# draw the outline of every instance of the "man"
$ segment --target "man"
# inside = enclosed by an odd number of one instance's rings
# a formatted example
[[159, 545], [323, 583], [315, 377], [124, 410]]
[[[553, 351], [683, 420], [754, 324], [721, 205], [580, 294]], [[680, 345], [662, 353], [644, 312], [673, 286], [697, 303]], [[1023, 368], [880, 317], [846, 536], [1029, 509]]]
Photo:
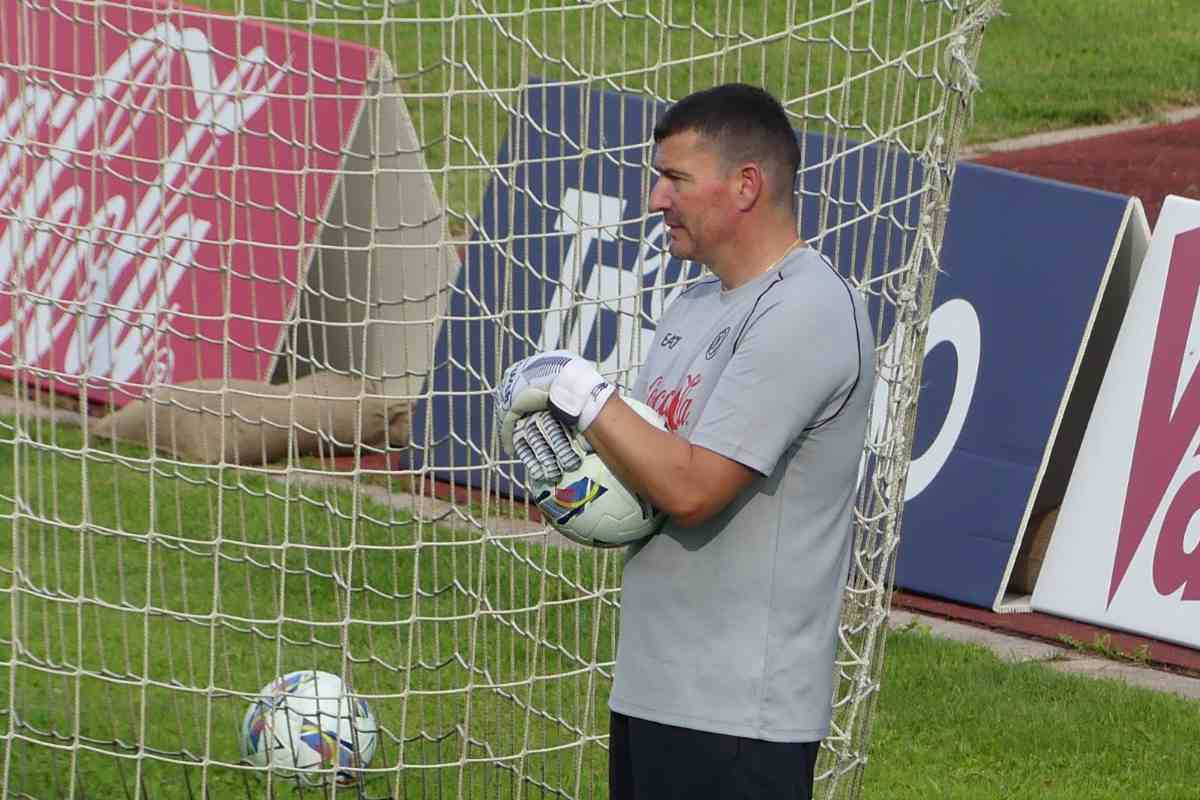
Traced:
[[776, 100], [760, 89], [736, 83], [698, 92], [670, 107], [655, 129], [657, 179], [650, 196], [651, 209], [666, 216], [672, 256], [706, 264], [714, 277], [685, 290], [665, 313], [632, 393], [664, 414], [669, 431], [657, 430], [627, 406], [590, 363], [564, 350], [532, 357], [509, 368], [496, 397], [508, 442], [519, 415], [546, 408], [583, 436], [623, 482], [670, 516], [660, 533], [632, 547], [625, 562], [617, 664], [611, 696], [610, 789], [612, 798], [811, 798], [817, 748], [829, 729], [840, 602], [850, 555], [852, 509], [874, 378], [874, 341], [864, 301], [798, 234], [793, 184], [801, 156], [785, 112]]

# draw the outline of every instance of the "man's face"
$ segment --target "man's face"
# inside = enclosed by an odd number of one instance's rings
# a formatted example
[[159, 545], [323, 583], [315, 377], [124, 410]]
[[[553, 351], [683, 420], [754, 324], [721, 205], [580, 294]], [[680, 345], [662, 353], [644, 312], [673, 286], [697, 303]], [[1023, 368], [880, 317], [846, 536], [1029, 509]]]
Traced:
[[662, 213], [670, 233], [670, 254], [677, 258], [688, 259], [712, 266], [711, 260], [727, 237], [733, 216], [729, 176], [714, 146], [694, 131], [685, 131], [665, 138], [657, 144], [654, 165], [658, 176], [650, 195], [650, 211]]

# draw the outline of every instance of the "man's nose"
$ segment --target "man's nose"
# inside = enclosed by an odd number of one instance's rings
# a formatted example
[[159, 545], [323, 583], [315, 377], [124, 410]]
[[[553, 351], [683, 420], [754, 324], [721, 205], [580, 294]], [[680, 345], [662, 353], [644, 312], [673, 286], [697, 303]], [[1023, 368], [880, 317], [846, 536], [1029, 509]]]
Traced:
[[669, 206], [667, 199], [667, 194], [663, 188], [663, 181], [660, 177], [655, 183], [650, 194], [649, 200], [650, 210], [652, 213], [665, 212]]

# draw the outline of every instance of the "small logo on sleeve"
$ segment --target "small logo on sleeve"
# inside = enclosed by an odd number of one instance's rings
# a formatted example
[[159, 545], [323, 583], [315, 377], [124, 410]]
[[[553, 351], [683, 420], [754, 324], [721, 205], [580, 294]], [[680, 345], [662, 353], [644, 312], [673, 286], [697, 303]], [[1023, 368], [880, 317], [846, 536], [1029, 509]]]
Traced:
[[659, 345], [662, 347], [673, 350], [682, 339], [682, 335], [671, 333], [665, 333]]

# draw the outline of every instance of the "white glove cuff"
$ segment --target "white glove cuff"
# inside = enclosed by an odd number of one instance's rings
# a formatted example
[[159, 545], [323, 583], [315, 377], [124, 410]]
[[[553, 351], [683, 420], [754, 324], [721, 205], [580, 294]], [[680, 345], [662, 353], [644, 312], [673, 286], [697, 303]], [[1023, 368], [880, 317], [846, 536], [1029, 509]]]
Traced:
[[597, 385], [589, 395], [589, 399], [580, 415], [575, 427], [579, 433], [583, 433], [594, 421], [609, 398], [615, 391], [616, 386], [606, 381], [601, 384]]
[[582, 433], [592, 424], [605, 403], [615, 390], [615, 386], [604, 379], [589, 362], [576, 358], [566, 365], [554, 380], [549, 392], [549, 404], [556, 417], [565, 424]]

